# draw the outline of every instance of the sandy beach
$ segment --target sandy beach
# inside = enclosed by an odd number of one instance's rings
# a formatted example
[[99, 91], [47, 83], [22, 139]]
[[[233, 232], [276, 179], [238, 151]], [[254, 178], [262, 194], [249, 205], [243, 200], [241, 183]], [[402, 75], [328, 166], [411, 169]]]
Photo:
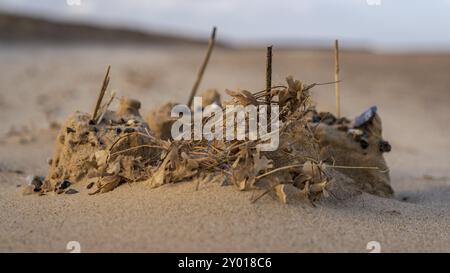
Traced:
[[[67, 252], [66, 245], [70, 240], [80, 242], [82, 252], [344, 252], [368, 252], [366, 246], [369, 241], [379, 241], [382, 252], [450, 252], [450, 138], [450, 91], [450, 54], [383, 54], [345, 51], [341, 53], [342, 103], [343, 116], [354, 117], [372, 105], [377, 105], [383, 124], [383, 137], [392, 144], [392, 151], [385, 155], [391, 171], [391, 182], [396, 197], [390, 199], [364, 194], [346, 201], [324, 200], [314, 207], [302, 202], [284, 205], [267, 195], [254, 204], [250, 202], [251, 192], [240, 192], [232, 186], [221, 186], [217, 183], [205, 182], [196, 191], [194, 183], [185, 182], [150, 189], [139, 183], [122, 185], [109, 193], [91, 196], [84, 191], [71, 195], [22, 196], [22, 189], [27, 175], [45, 175], [57, 132], [51, 124], [63, 122], [67, 115], [77, 110], [92, 112], [107, 64], [112, 66], [110, 88], [118, 94], [140, 100], [142, 104], [141, 115], [167, 101], [186, 102], [204, 53], [204, 47], [82, 46], [28, 46], [0, 45], [0, 52], [0, 206], [0, 252]], [[257, 91], [264, 89], [265, 50], [235, 50], [218, 48], [213, 54], [200, 89], [216, 88], [223, 96], [225, 88]], [[291, 75], [308, 83], [333, 81], [333, 51], [316, 50], [278, 50], [275, 43], [273, 61], [273, 85], [284, 83], [286, 75]], [[313, 88], [312, 97], [321, 111], [334, 111], [334, 88], [331, 84]]]

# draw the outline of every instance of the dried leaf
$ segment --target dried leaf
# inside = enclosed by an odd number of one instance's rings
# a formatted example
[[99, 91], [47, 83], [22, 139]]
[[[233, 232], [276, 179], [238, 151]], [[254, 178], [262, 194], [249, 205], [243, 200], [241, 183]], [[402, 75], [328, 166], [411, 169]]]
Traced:
[[260, 157], [258, 153], [253, 159], [254, 161], [254, 171], [255, 175], [259, 174], [261, 172], [259, 171], [264, 171], [268, 169], [273, 168], [273, 161], [264, 156], [262, 156]]
[[117, 175], [111, 175], [109, 176], [105, 176], [103, 177], [98, 181], [96, 189], [89, 193], [91, 195], [98, 193], [105, 193], [111, 191], [116, 188], [120, 184], [121, 180], [121, 177]]
[[238, 91], [239, 92], [228, 90], [227, 88], [226, 93], [229, 95], [239, 104], [243, 106], [252, 105], [258, 105], [258, 102], [251, 92], [250, 92], [246, 90]]

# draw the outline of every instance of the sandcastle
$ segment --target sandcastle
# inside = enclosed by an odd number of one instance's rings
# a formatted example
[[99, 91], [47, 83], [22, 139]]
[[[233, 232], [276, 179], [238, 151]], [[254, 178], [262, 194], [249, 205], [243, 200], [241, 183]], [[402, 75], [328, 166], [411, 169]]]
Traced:
[[[390, 145], [382, 139], [381, 120], [375, 108], [371, 108], [353, 121], [327, 113], [318, 113], [311, 102], [310, 93], [315, 84], [308, 85], [290, 76], [286, 78], [287, 84], [273, 87], [268, 79], [265, 91], [253, 92], [244, 90], [226, 91], [232, 100], [223, 102], [217, 91], [209, 90], [203, 96], [205, 105], [214, 104], [222, 110], [228, 105], [268, 105], [276, 104], [279, 108], [279, 117], [280, 125], [276, 132], [280, 135], [278, 149], [271, 151], [262, 151], [257, 146], [264, 140], [174, 140], [170, 133], [175, 119], [171, 116], [171, 110], [177, 103], [168, 103], [148, 114], [145, 121], [139, 114], [140, 102], [122, 97], [117, 112], [108, 109], [115, 96], [114, 92], [106, 103], [101, 104], [109, 82], [109, 67], [93, 114], [76, 112], [69, 116], [62, 126], [56, 140], [50, 166], [42, 188], [32, 188], [42, 194], [51, 192], [64, 193], [74, 184], [83, 184], [90, 194], [104, 193], [112, 190], [124, 182], [143, 182], [151, 188], [182, 181], [220, 180], [224, 184], [235, 185], [239, 191], [253, 190], [252, 203], [267, 194], [275, 196], [284, 204], [296, 200], [305, 200], [312, 204], [323, 198], [331, 197], [343, 199], [365, 192], [389, 198], [394, 194], [390, 184], [389, 171], [382, 153], [390, 151]], [[192, 92], [190, 102], [196, 92], [211, 49], [211, 41], [207, 56]], [[266, 70], [271, 74], [271, 66]]]

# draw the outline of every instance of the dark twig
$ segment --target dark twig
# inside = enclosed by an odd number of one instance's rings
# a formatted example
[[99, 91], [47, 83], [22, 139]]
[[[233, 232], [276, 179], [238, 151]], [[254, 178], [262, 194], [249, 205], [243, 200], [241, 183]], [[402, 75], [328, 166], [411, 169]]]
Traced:
[[270, 92], [272, 85], [272, 46], [268, 46], [267, 49], [266, 71], [266, 102], [269, 106], [270, 104], [271, 96]]
[[336, 115], [339, 119], [341, 115], [340, 98], [340, 90], [339, 81], [340, 83], [339, 76], [340, 71], [339, 60], [339, 44], [338, 40], [335, 40], [335, 82], [336, 108]]

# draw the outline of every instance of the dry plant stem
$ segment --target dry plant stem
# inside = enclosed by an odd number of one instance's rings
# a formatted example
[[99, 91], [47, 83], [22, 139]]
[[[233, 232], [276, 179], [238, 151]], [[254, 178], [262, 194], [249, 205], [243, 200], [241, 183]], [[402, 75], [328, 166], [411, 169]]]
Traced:
[[339, 75], [340, 71], [339, 60], [339, 45], [338, 40], [335, 40], [335, 86], [336, 106], [336, 114], [337, 118], [340, 118], [341, 114], [340, 103], [340, 94]]
[[271, 98], [270, 92], [272, 84], [272, 46], [268, 46], [267, 49], [266, 71], [266, 102], [269, 106]]
[[114, 155], [123, 153], [131, 151], [142, 148], [155, 148], [164, 150], [168, 150], [164, 147], [163, 147], [155, 145], [141, 145], [137, 146], [129, 148], [115, 152], [110, 154], [112, 156]]
[[266, 176], [270, 175], [279, 171], [280, 171], [293, 168], [302, 167], [303, 167], [303, 164], [293, 164], [295, 165], [290, 165], [281, 167], [265, 173], [260, 175], [256, 177], [255, 176], [255, 180], [258, 180]]
[[95, 108], [93, 114], [92, 118], [95, 122], [97, 115], [98, 111], [100, 107], [101, 103], [110, 80], [109, 75], [110, 69], [110, 65], [109, 65], [103, 81], [101, 89], [97, 100]]
[[97, 121], [97, 124], [99, 124], [103, 118], [103, 117], [107, 111], [108, 108], [112, 102], [114, 100], [115, 96], [116, 93], [114, 91], [111, 95], [110, 99], [109, 100], [106, 104], [103, 110], [101, 115], [99, 117]]
[[210, 39], [209, 38], [207, 53], [197, 76], [197, 78], [191, 91], [191, 93], [188, 102], [188, 106], [191, 107], [195, 95], [197, 91], [204, 73], [210, 58], [214, 45], [215, 45], [216, 27], [213, 27], [213, 28]]
[[[290, 169], [299, 167], [303, 167], [304, 164], [293, 164], [295, 165], [290, 165], [281, 167], [270, 171], [255, 177], [255, 180], [258, 180], [262, 178], [282, 170]], [[377, 167], [373, 167], [355, 166], [347, 166], [329, 165], [323, 165], [326, 167], [340, 169], [365, 169], [376, 170], [382, 172], [386, 172], [390, 170], [386, 169], [388, 170], [381, 170], [381, 169]]]

